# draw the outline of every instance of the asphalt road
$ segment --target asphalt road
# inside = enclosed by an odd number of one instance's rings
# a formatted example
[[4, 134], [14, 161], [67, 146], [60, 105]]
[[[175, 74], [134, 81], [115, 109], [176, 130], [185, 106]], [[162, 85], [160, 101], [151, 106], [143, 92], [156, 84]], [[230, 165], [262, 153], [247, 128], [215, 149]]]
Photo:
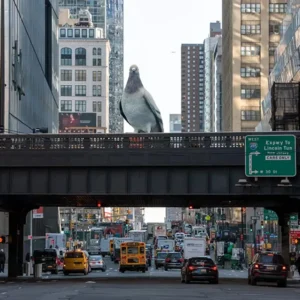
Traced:
[[167, 283], [157, 280], [140, 280], [136, 282], [129, 279], [127, 281], [119, 282], [108, 281], [106, 282], [96, 282], [90, 281], [73, 283], [69, 281], [64, 281], [52, 282], [54, 281], [31, 283], [29, 282], [0, 284], [0, 299], [19, 300], [32, 300], [36, 299], [43, 300], [97, 300], [101, 299], [118, 300], [152, 300], [201, 299], [226, 300], [272, 300], [279, 300], [283, 299], [296, 300], [300, 299], [300, 285], [284, 288], [279, 288], [271, 286], [249, 286], [241, 281], [234, 283], [221, 283], [218, 285], [214, 285], [202, 283], [191, 284], [171, 283]]
[[[138, 272], [132, 272], [128, 271], [123, 274], [119, 272], [118, 264], [114, 264], [109, 257], [104, 257], [107, 267], [107, 271], [103, 272], [99, 270], [93, 270], [92, 272], [85, 276], [82, 274], [71, 274], [67, 276], [63, 275], [61, 272], [57, 275], [53, 275], [49, 273], [47, 274], [43, 274], [44, 279], [53, 279], [74, 277], [79, 278], [89, 278], [116, 277], [125, 278], [129, 277], [152, 278], [162, 278], [160, 277], [179, 279], [180, 277], [180, 270], [170, 270], [166, 271], [161, 268], [157, 270], [153, 266], [149, 268], [146, 273]], [[247, 278], [247, 270], [240, 271], [234, 270], [227, 270], [219, 269], [219, 278]]]

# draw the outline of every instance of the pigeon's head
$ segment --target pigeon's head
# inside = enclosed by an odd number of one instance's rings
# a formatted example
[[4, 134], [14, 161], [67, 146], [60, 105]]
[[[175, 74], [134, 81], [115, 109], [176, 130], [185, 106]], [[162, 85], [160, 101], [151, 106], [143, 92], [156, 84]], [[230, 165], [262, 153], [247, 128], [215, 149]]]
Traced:
[[138, 65], [132, 65], [129, 70], [129, 77], [125, 88], [125, 92], [129, 93], [133, 93], [137, 91], [139, 88], [144, 87], [140, 78], [139, 69], [137, 66]]
[[132, 65], [129, 70], [130, 75], [139, 74], [139, 69], [137, 65]]

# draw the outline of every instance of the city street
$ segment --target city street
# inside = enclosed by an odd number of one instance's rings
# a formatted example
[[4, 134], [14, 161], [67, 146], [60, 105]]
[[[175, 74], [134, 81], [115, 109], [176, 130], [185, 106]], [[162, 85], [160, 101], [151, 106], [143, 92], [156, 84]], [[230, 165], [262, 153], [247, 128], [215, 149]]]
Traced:
[[[50, 280], [69, 279], [85, 279], [90, 280], [98, 278], [115, 278], [119, 279], [126, 278], [165, 279], [169, 279], [173, 282], [178, 279], [178, 282], [180, 282], [180, 270], [171, 270], [165, 271], [161, 268], [157, 270], [153, 264], [146, 273], [138, 272], [126, 272], [123, 274], [119, 272], [118, 268], [118, 264], [114, 264], [109, 257], [105, 257], [104, 259], [108, 269], [104, 272], [97, 270], [93, 270], [92, 272], [85, 276], [82, 274], [71, 274], [66, 276], [60, 271], [58, 275], [47, 273], [43, 273], [42, 279]], [[229, 270], [219, 269], [219, 276], [221, 280], [223, 279], [227, 281], [231, 279], [238, 281], [238, 279], [245, 279], [240, 281], [246, 284], [247, 274], [247, 270]], [[4, 274], [1, 273], [0, 278], [7, 277], [7, 265], [6, 270]], [[300, 277], [296, 276], [296, 281], [300, 281]], [[292, 281], [295, 282], [295, 280]]]
[[264, 299], [280, 300], [284, 298], [291, 300], [299, 300], [300, 296], [300, 286], [294, 286], [286, 288], [280, 288], [269, 286], [257, 286], [253, 287], [241, 282], [231, 283], [221, 283], [218, 285], [212, 285], [204, 283], [187, 284], [175, 283], [165, 283], [158, 280], [133, 282], [132, 280], [118, 282], [95, 282], [91, 281], [81, 282], [76, 282], [76, 286], [71, 282], [67, 281], [55, 282], [45, 282], [29, 283], [25, 282], [19, 283], [9, 283], [0, 285], [0, 299], [20, 300], [18, 299], [29, 300], [35, 299], [44, 300], [56, 300], [60, 299], [77, 300], [94, 300], [98, 299], [123, 300], [148, 300], [157, 299], [161, 300], [180, 299], [197, 299], [232, 300], [236, 299], [251, 300], [255, 299], [259, 300]]

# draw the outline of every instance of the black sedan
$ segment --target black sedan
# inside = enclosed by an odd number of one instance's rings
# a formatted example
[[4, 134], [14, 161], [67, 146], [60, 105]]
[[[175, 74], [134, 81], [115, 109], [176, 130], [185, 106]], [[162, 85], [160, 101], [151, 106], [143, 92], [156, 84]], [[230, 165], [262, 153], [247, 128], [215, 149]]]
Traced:
[[192, 281], [209, 281], [209, 282], [214, 284], [218, 284], [219, 280], [219, 275], [217, 267], [213, 260], [209, 257], [204, 256], [202, 257], [194, 257], [187, 260], [186, 260], [184, 265], [182, 269], [181, 270], [181, 282], [186, 284], [191, 282]]

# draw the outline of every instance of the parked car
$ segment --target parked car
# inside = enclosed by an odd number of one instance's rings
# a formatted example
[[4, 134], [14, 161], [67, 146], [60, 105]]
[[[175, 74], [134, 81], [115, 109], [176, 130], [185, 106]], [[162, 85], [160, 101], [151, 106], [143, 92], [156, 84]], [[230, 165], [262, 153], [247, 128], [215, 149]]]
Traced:
[[287, 285], [288, 268], [284, 261], [283, 257], [280, 254], [272, 252], [263, 252], [261, 253], [257, 253], [254, 257], [249, 267], [248, 272], [248, 284], [254, 285], [258, 282], [264, 281], [265, 282], [277, 282], [278, 287], [286, 287]]
[[35, 250], [32, 257], [33, 259], [33, 263], [34, 265], [38, 264], [42, 264], [42, 272], [50, 272], [53, 274], [57, 274], [60, 269], [60, 265], [61, 265], [58, 255], [58, 253], [56, 249], [46, 249], [42, 250]]
[[218, 284], [219, 280], [219, 276], [218, 269], [216, 265], [213, 260], [209, 257], [204, 256], [202, 257], [194, 257], [187, 260], [181, 270], [181, 282], [184, 283], [189, 283], [192, 281], [208, 281], [211, 283]]

